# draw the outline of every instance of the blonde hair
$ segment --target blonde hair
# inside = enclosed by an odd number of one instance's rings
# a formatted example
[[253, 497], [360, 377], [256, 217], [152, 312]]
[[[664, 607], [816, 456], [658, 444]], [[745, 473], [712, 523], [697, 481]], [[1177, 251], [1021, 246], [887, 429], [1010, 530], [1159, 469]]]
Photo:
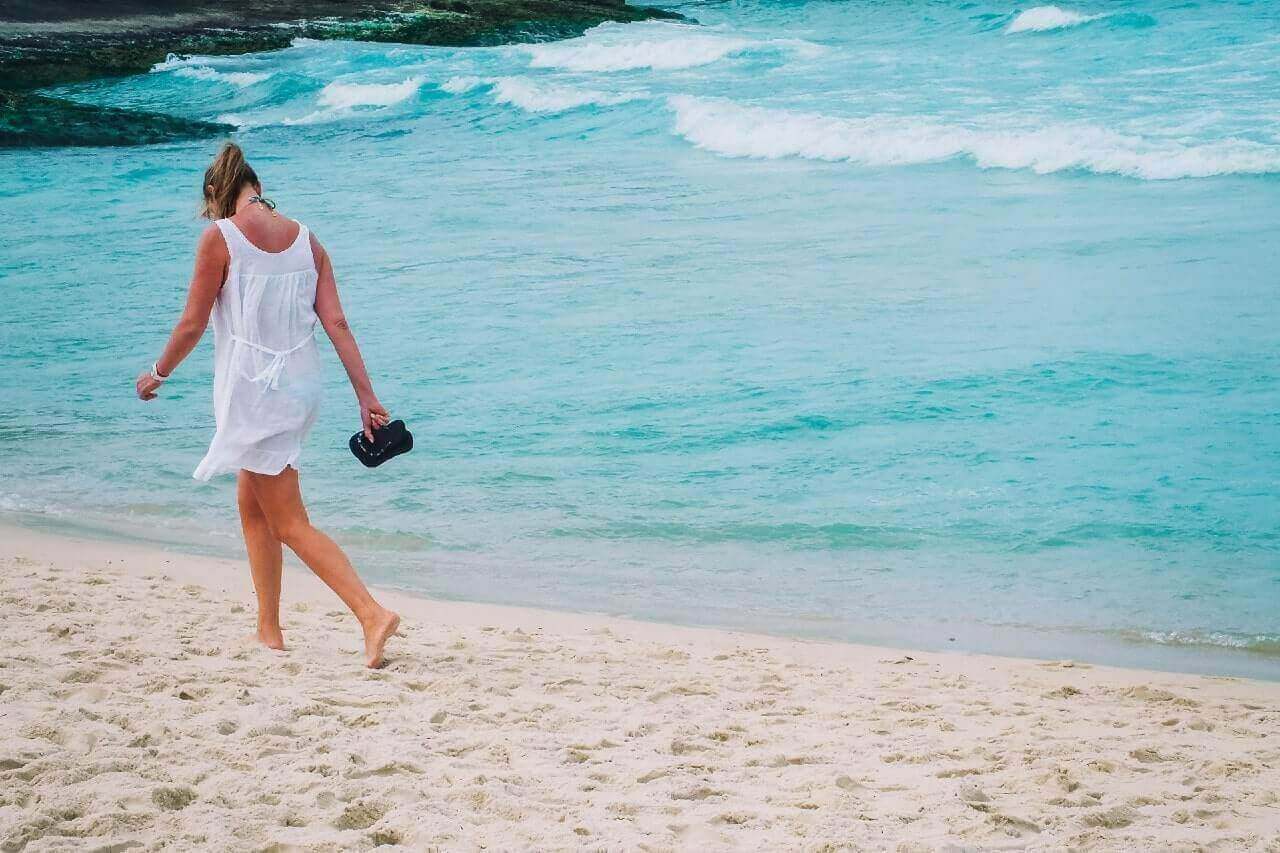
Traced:
[[248, 184], [260, 190], [260, 183], [256, 172], [246, 161], [243, 150], [234, 142], [227, 142], [205, 172], [203, 191], [204, 202], [201, 216], [213, 220], [231, 217], [235, 212], [236, 202], [243, 187]]

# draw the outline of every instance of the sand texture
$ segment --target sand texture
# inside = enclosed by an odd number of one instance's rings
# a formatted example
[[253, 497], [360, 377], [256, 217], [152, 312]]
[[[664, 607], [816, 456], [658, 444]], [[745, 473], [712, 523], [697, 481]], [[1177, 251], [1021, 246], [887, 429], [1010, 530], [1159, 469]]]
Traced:
[[952, 654], [917, 653], [389, 596], [405, 618], [383, 671], [363, 670], [355, 622], [326, 590], [300, 571], [286, 577], [286, 653], [267, 652], [248, 639], [254, 617], [246, 567], [238, 563], [0, 528], [0, 850], [344, 850], [396, 844], [417, 850], [1169, 850], [1280, 851], [1280, 684]]

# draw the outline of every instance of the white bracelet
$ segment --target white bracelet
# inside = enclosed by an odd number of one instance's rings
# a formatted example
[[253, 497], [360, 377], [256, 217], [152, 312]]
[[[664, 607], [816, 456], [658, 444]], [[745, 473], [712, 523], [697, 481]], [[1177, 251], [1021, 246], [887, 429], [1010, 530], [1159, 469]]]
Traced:
[[163, 383], [170, 377], [165, 375], [160, 374], [158, 370], [158, 362], [154, 362], [150, 369], [150, 375], [152, 379], [158, 383]]

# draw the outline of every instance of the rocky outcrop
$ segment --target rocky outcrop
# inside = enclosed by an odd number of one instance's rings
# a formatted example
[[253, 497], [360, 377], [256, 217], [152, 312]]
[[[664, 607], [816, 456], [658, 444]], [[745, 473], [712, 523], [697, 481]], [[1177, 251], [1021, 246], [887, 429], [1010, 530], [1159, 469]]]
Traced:
[[0, 91], [0, 148], [29, 147], [137, 145], [225, 134], [235, 129], [231, 126], [210, 122], [190, 120], [163, 114], [79, 104], [72, 101], [33, 94]]
[[336, 0], [279, 0], [200, 2], [193, 0], [127, 0], [111, 4], [108, 18], [102, 4], [88, 0], [11, 0], [0, 7], [0, 147], [130, 145], [221, 134], [232, 128], [215, 123], [88, 105], [35, 93], [40, 88], [109, 76], [143, 73], [170, 54], [231, 54], [286, 48], [295, 38], [338, 39], [450, 46], [482, 46], [573, 37], [602, 22], [680, 17], [662, 10], [631, 6], [620, 0], [389, 0], [385, 2], [340, 2]]

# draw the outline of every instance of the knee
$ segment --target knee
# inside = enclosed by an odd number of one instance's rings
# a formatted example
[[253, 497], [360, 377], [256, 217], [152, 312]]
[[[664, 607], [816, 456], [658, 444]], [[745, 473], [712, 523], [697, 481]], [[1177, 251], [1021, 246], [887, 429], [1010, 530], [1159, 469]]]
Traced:
[[304, 540], [312, 531], [310, 523], [302, 519], [292, 519], [287, 521], [279, 522], [271, 526], [272, 532], [279, 541], [292, 548]]

